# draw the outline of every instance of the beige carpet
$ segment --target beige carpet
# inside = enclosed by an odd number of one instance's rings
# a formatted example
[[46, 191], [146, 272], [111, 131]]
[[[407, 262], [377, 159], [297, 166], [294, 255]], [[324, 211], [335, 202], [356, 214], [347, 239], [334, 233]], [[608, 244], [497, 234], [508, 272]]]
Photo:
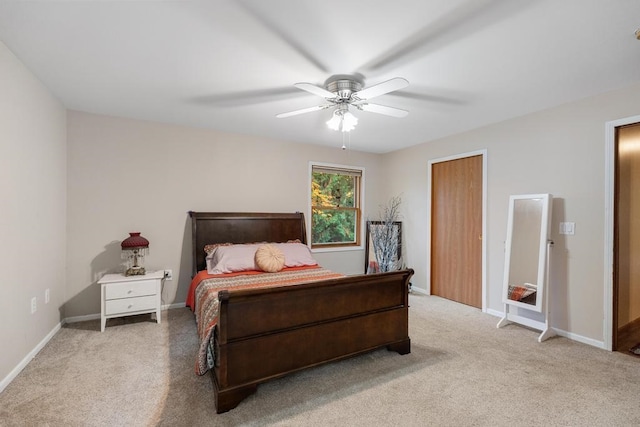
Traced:
[[99, 333], [99, 321], [71, 324], [64, 327], [0, 396], [0, 426], [230, 426], [241, 425], [322, 426], [423, 425], [446, 426], [623, 426], [640, 425], [640, 359], [618, 353], [611, 353], [562, 338], [553, 338], [543, 343], [537, 343], [538, 332], [513, 325], [496, 330], [498, 319], [469, 307], [438, 298], [413, 294], [410, 298], [410, 331], [413, 353], [403, 356], [384, 350], [306, 371], [261, 385], [257, 392], [228, 413], [217, 415], [213, 406], [210, 376], [198, 377], [193, 373], [197, 343], [193, 316], [187, 308], [163, 311], [163, 324], [157, 325], [146, 316], [109, 321], [105, 333]]

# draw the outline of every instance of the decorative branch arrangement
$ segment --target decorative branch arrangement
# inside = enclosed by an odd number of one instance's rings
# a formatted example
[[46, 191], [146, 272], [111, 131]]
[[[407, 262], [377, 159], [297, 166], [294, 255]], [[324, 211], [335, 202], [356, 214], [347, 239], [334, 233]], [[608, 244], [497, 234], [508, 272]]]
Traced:
[[369, 229], [371, 242], [377, 265], [377, 271], [372, 271], [371, 265], [368, 272], [381, 272], [394, 271], [400, 269], [402, 265], [399, 249], [401, 244], [401, 228], [399, 208], [401, 204], [401, 199], [399, 195], [391, 198], [387, 205], [382, 207], [381, 215], [381, 220], [370, 222]]

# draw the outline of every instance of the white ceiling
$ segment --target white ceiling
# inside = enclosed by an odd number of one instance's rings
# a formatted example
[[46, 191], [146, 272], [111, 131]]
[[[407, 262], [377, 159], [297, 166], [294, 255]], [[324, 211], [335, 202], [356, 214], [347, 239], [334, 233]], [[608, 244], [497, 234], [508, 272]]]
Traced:
[[340, 148], [344, 135], [325, 126], [332, 112], [324, 110], [278, 120], [275, 114], [320, 104], [323, 99], [293, 87], [297, 81], [321, 85], [332, 74], [362, 73], [368, 86], [396, 77], [404, 77], [411, 83], [408, 88], [376, 98], [374, 102], [411, 111], [406, 118], [392, 118], [368, 112], [355, 111], [360, 123], [348, 136], [351, 149], [373, 152], [392, 151], [640, 82], [640, 43], [633, 34], [640, 26], [640, 0], [210, 0], [206, 1], [0, 0], [0, 40], [70, 109], [109, 115], [180, 124]]

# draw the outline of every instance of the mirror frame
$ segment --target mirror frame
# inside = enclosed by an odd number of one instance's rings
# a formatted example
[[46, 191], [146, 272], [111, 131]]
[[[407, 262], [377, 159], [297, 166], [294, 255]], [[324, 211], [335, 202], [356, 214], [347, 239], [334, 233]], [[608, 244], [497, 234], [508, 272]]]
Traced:
[[[502, 297], [503, 303], [542, 313], [544, 305], [547, 283], [547, 253], [550, 240], [551, 204], [552, 194], [530, 194], [526, 195], [514, 195], [510, 196], [509, 205], [505, 255], [504, 276]], [[538, 254], [536, 302], [535, 305], [508, 299], [511, 256], [514, 222], [514, 209], [517, 200], [534, 200], [536, 199], [542, 199], [541, 224], [538, 244], [539, 246]]]

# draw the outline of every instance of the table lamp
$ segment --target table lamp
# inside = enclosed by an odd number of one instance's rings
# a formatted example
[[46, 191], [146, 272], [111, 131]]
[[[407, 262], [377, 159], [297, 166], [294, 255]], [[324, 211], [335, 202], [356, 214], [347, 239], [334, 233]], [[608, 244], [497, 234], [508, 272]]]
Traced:
[[140, 232], [129, 232], [130, 236], [121, 242], [122, 255], [121, 253], [122, 259], [126, 260], [126, 265], [125, 276], [140, 275], [145, 275], [144, 260], [145, 255], [148, 255], [149, 249], [149, 242], [146, 238], [142, 237]]

